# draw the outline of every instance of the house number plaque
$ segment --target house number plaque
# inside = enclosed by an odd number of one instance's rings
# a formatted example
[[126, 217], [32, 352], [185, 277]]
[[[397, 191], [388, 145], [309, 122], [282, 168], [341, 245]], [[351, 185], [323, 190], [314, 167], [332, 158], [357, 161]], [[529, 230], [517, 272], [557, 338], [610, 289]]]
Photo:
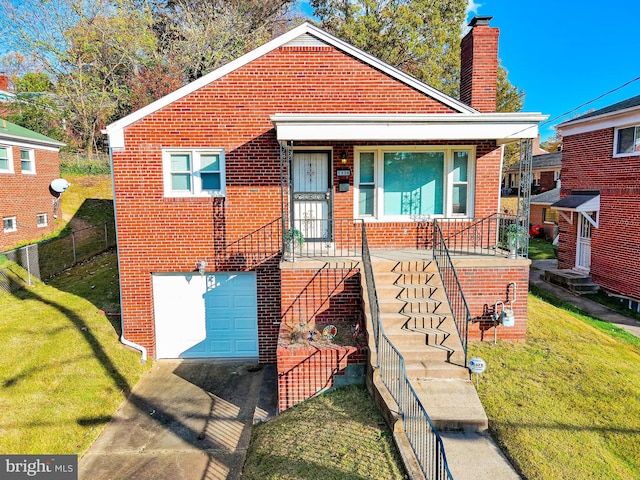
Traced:
[[349, 169], [338, 169], [337, 172], [337, 176], [340, 177], [349, 177], [351, 174], [351, 170]]

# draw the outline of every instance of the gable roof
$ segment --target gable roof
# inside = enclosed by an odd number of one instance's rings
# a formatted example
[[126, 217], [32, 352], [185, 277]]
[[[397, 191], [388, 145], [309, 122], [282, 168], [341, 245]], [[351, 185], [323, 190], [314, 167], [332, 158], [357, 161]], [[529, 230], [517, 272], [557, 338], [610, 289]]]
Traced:
[[568, 120], [556, 126], [564, 136], [588, 132], [601, 129], [635, 124], [640, 123], [640, 95], [638, 95], [583, 115], [574, 119]]
[[542, 193], [532, 196], [531, 195], [530, 202], [532, 204], [547, 204], [549, 205], [560, 201], [560, 193], [561, 187], [557, 187]]
[[118, 136], [124, 128], [207, 85], [216, 80], [238, 69], [280, 47], [290, 43], [298, 45], [318, 41], [335, 48], [358, 59], [374, 68], [440, 102], [459, 113], [480, 113], [474, 109], [460, 101], [449, 96], [350, 44], [307, 22], [306, 22], [263, 45], [198, 79], [107, 126], [106, 130], [110, 137], [114, 135]]
[[640, 95], [639, 95], [622, 101], [602, 108], [588, 113], [571, 120], [572, 121], [564, 122], [563, 124], [576, 122], [582, 120], [584, 120], [606, 114], [618, 112], [624, 110], [635, 107], [640, 106]]
[[[537, 169], [553, 167], [560, 167], [562, 164], [562, 151], [543, 154], [537, 155], [532, 156], [532, 169]], [[520, 163], [516, 163], [516, 164], [507, 169], [507, 171], [518, 171], [520, 167]]]
[[19, 141], [23, 141], [40, 145], [52, 147], [63, 147], [65, 144], [49, 137], [12, 123], [2, 119], [0, 121], [0, 139]]

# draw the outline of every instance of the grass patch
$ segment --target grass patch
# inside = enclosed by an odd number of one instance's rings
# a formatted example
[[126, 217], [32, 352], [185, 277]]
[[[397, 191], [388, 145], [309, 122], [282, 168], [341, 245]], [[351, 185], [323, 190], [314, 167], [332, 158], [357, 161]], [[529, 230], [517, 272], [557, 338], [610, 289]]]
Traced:
[[72, 185], [61, 195], [61, 202], [64, 219], [68, 221], [72, 219], [84, 222], [89, 225], [99, 225], [105, 223], [113, 223], [114, 219], [113, 204], [113, 195], [111, 177], [108, 175], [68, 175], [65, 177]]
[[[139, 363], [139, 353], [128, 349], [119, 343], [117, 333], [108, 319], [97, 311], [115, 302], [118, 294], [117, 277], [114, 270], [115, 260], [102, 255], [56, 280], [56, 286], [39, 283], [10, 294], [1, 291], [0, 338], [5, 339], [0, 354], [0, 423], [0, 452], [7, 454], [81, 454], [88, 448], [147, 368]], [[14, 278], [24, 281], [26, 273], [14, 264], [7, 267]]]
[[640, 313], [634, 311], [624, 306], [624, 305], [618, 298], [610, 296], [604, 291], [601, 290], [596, 293], [592, 294], [588, 294], [582, 295], [586, 298], [601, 304], [621, 314], [640, 321]]
[[404, 479], [405, 474], [391, 434], [365, 388], [358, 385], [332, 391], [301, 403], [268, 422], [255, 426], [242, 476], [243, 480], [310, 479], [360, 480], [365, 478], [384, 479]]
[[533, 260], [553, 259], [556, 258], [556, 252], [554, 247], [552, 243], [540, 238], [529, 238], [529, 258]]
[[572, 479], [596, 478], [617, 479], [640, 479], [640, 341], [616, 327], [589, 317], [578, 311], [567, 311], [530, 294], [527, 343], [475, 343], [470, 345], [470, 354], [480, 356], [487, 361], [487, 371], [483, 374], [478, 391], [489, 418], [492, 435], [511, 459], [524, 477], [530, 480], [555, 478]]

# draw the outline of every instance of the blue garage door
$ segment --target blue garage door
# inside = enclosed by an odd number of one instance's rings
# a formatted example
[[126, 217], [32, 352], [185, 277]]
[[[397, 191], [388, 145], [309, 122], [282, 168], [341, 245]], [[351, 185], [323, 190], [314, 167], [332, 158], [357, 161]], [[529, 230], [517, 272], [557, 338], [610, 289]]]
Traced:
[[156, 307], [156, 337], [158, 358], [211, 358], [258, 357], [257, 300], [257, 288], [256, 275], [252, 273], [243, 273], [226, 274], [188, 275], [162, 275], [154, 276], [154, 303]]

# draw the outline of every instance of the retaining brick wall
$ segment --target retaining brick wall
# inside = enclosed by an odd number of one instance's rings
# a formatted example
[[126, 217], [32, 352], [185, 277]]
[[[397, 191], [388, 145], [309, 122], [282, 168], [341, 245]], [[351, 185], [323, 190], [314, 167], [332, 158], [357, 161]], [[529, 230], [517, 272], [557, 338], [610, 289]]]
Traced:
[[[508, 299], [507, 294], [507, 283], [516, 281], [516, 300], [513, 306], [516, 324], [512, 327], [497, 326], [497, 338], [508, 341], [526, 341], [526, 336], [529, 275], [529, 262], [525, 264], [517, 266], [499, 266], [493, 267], [485, 265], [475, 267], [456, 264], [455, 268], [471, 314], [472, 320], [469, 330], [469, 341], [493, 341], [494, 335], [494, 325], [491, 315], [494, 311], [495, 302], [500, 301], [504, 302]], [[513, 289], [510, 289], [510, 298], [513, 299]]]

